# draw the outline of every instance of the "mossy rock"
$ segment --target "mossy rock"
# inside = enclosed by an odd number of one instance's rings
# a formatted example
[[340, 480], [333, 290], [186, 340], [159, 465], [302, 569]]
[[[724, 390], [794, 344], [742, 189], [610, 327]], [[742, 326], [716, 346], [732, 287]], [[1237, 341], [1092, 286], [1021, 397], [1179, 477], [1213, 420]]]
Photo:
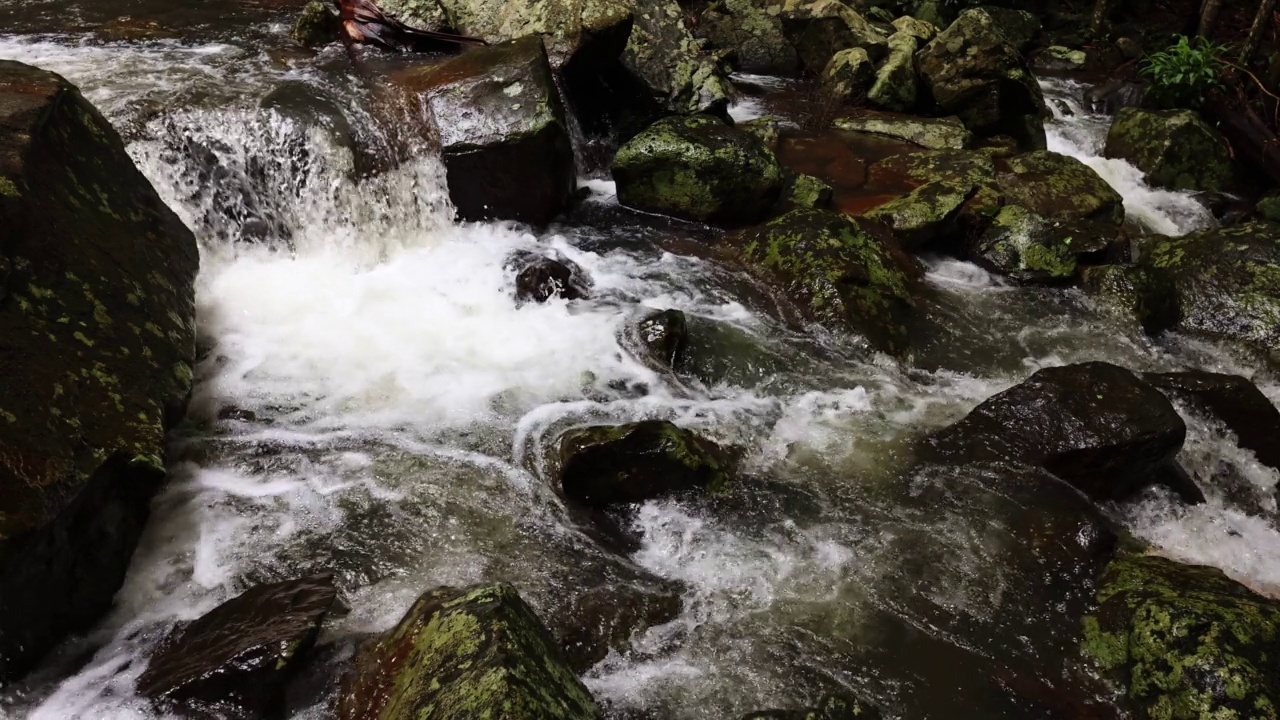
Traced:
[[1043, 28], [1041, 21], [1037, 15], [1025, 10], [985, 5], [972, 11], [982, 13], [989, 17], [1010, 45], [1020, 53], [1025, 53], [1035, 42]]
[[320, 0], [309, 0], [300, 13], [294, 27], [292, 35], [294, 41], [305, 47], [319, 47], [333, 42], [337, 40], [341, 31], [341, 25], [337, 15], [330, 9], [328, 5]]
[[1168, 272], [1161, 268], [1137, 265], [1103, 265], [1085, 268], [1082, 275], [1084, 289], [1106, 307], [1117, 311], [1136, 320], [1147, 334], [1155, 335], [1175, 327], [1181, 318], [1181, 310], [1177, 290]]
[[437, 31], [446, 31], [451, 29], [450, 20], [439, 0], [379, 0], [378, 5], [384, 12], [411, 27], [424, 30]]
[[876, 72], [873, 83], [867, 94], [867, 99], [873, 106], [887, 110], [899, 112], [911, 112], [921, 105], [920, 84], [914, 60], [920, 41], [916, 36], [908, 32], [900, 31], [891, 35], [887, 42], [889, 50], [888, 56]]
[[977, 264], [1023, 283], [1042, 283], [1067, 282], [1074, 277], [1077, 265], [1075, 252], [1071, 246], [1071, 236], [1059, 237], [1051, 231], [1051, 222], [1020, 206], [1010, 205], [1001, 209], [991, 226], [978, 242], [973, 256]]
[[1275, 223], [1280, 223], [1280, 194], [1271, 194], [1259, 200], [1256, 205], [1256, 211], [1259, 217], [1264, 220]]
[[830, 206], [833, 196], [833, 189], [825, 182], [813, 176], [802, 173], [793, 173], [790, 178], [778, 209], [783, 213], [795, 209], [824, 209]]
[[792, 46], [796, 48], [804, 68], [810, 74], [817, 75], [824, 70], [834, 55], [849, 48], [863, 48], [874, 62], [884, 58], [888, 50], [886, 33], [877, 28], [862, 14], [848, 5], [837, 0], [782, 0], [770, 10], [777, 14]]
[[1037, 55], [1034, 62], [1034, 67], [1041, 71], [1058, 71], [1081, 70], [1088, 64], [1088, 57], [1085, 51], [1073, 49], [1061, 46], [1050, 46]]
[[852, 218], [826, 210], [796, 210], [743, 234], [742, 257], [765, 275], [778, 281], [785, 293], [820, 321], [843, 324], [863, 334], [875, 348], [893, 354], [905, 354], [909, 348], [909, 332], [915, 315], [914, 278], [919, 269], [910, 258], [873, 235]]
[[1235, 170], [1229, 148], [1220, 134], [1200, 119], [1196, 113], [1186, 110], [1150, 111], [1127, 106], [1117, 113], [1107, 136], [1105, 152], [1107, 157], [1126, 159], [1146, 174], [1146, 181], [1153, 185], [1170, 189], [1226, 192], [1234, 187]]
[[875, 77], [876, 69], [866, 50], [862, 48], [850, 48], [834, 54], [823, 72], [821, 80], [823, 89], [827, 96], [840, 103], [847, 104], [859, 104], [865, 99]]
[[1156, 556], [1129, 554], [1111, 561], [1098, 584], [1098, 610], [1084, 618], [1082, 649], [1117, 684], [1137, 710], [1136, 717], [1169, 720], [1276, 718], [1280, 692], [1280, 655], [1274, 650], [1280, 638], [1280, 603], [1250, 591], [1215, 568], [1186, 565]]
[[[949, 187], [951, 192], [965, 194], [968, 198], [955, 217], [956, 226], [966, 234], [980, 232], [988, 225], [1005, 202], [1004, 192], [995, 181], [995, 163], [988, 153], [965, 150], [941, 150], [906, 154], [894, 156], [873, 165], [869, 171], [869, 182], [888, 187], [908, 186], [916, 188], [932, 184], [941, 184]], [[958, 255], [964, 252], [962, 234], [955, 233], [948, 251]]]
[[1046, 145], [1042, 118], [1048, 113], [1038, 84], [1021, 55], [1004, 34], [1001, 23], [983, 8], [966, 11], [916, 55], [916, 68], [937, 103], [946, 113], [956, 115], [978, 136], [1009, 135], [1018, 139], [1024, 149], [1043, 149]]
[[894, 19], [892, 25], [896, 31], [908, 34], [914, 37], [922, 43], [926, 43], [932, 40], [939, 33], [939, 28], [931, 22], [910, 16], [904, 16]]
[[[618, 59], [623, 50], [632, 26], [632, 12], [626, 0], [435, 0], [450, 26], [460, 33], [484, 39], [491, 44], [499, 44], [530, 36], [540, 37], [544, 41], [551, 64], [557, 71], [578, 60], [599, 62]], [[393, 14], [403, 13], [402, 20], [411, 25], [416, 21], [430, 24], [437, 17], [432, 0], [392, 0], [385, 9]]]
[[698, 491], [715, 493], [727, 490], [729, 478], [724, 452], [713, 443], [667, 421], [645, 421], [621, 425], [591, 426], [570, 430], [561, 437], [559, 447], [561, 489], [566, 497], [589, 507], [605, 508]]
[[773, 154], [757, 137], [729, 126], [717, 118], [705, 115], [664, 118], [620, 147], [611, 166], [619, 200], [625, 206], [693, 221], [731, 225], [751, 223], [762, 218], [779, 198], [786, 180], [785, 172]]
[[461, 588], [437, 588], [422, 595], [393, 629], [359, 650], [339, 695], [336, 714], [339, 720], [451, 720], [455, 718], [505, 718], [511, 720], [596, 720], [602, 716], [592, 696], [566, 664], [545, 626], [510, 584], [493, 584]]
[[0, 681], [24, 672], [66, 634], [86, 629], [112, 605], [148, 516], [150, 500], [165, 475], [165, 432], [183, 417], [192, 382], [195, 347], [194, 283], [200, 262], [195, 238], [136, 168], [116, 130], [68, 81], [52, 73], [15, 62], [0, 61], [0, 225], [6, 229], [0, 247], [0, 441], [0, 620]]
[[1139, 245], [1139, 262], [1169, 271], [1177, 287], [1183, 313], [1178, 329], [1206, 336], [1242, 341], [1270, 354], [1273, 359], [1280, 359], [1280, 226], [1268, 223], [1255, 223], [1204, 231], [1177, 238], [1154, 236], [1142, 240]]
[[1009, 200], [1049, 220], [1062, 221], [1089, 219], [1121, 225], [1125, 217], [1123, 198], [1091, 168], [1076, 158], [1049, 151], [1037, 151], [1013, 157], [1006, 160], [1009, 172], [999, 175], [999, 184]]
[[719, 0], [710, 4], [702, 12], [694, 29], [699, 37], [706, 38], [712, 47], [730, 52], [736, 69], [745, 72], [773, 75], [788, 76], [797, 74], [801, 68], [798, 54], [787, 39], [780, 19], [762, 3], [755, 0]]
[[958, 119], [953, 117], [929, 118], [878, 112], [864, 111], [856, 114], [838, 118], [834, 122], [834, 128], [844, 131], [869, 133], [907, 141], [931, 150], [964, 150], [972, 142], [973, 136]]
[[864, 213], [859, 217], [887, 224], [906, 249], [917, 250], [956, 230], [958, 216], [976, 188], [972, 186], [957, 185], [943, 181], [935, 181], [918, 187], [906, 195], [874, 208]]
[[632, 74], [642, 80], [653, 96], [668, 112], [724, 114], [734, 93], [724, 63], [704, 50], [701, 41], [694, 37], [685, 21], [686, 14], [675, 0], [649, 0], [642, 3], [628, 3], [634, 14], [634, 23], [622, 56], [623, 63]]

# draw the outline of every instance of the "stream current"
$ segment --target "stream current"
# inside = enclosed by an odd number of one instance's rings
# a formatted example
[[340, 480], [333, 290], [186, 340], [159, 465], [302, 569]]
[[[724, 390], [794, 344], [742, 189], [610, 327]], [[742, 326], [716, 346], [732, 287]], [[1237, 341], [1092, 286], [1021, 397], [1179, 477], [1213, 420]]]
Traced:
[[[420, 592], [435, 585], [500, 580], [513, 582], [545, 619], [586, 593], [615, 590], [643, 594], [676, 580], [684, 607], [676, 619], [640, 633], [585, 673], [586, 685], [616, 717], [729, 719], [753, 710], [810, 704], [823, 692], [855, 690], [911, 717], [1018, 717], [984, 708], [988, 677], [1003, 667], [1051, 667], [1040, 648], [1068, 644], [1076, 629], [1061, 606], [1024, 598], [1025, 580], [995, 561], [1008, 534], [961, 503], [910, 503], [947, 479], [923, 470], [908, 477], [907, 501], [882, 486], [901, 479], [910, 442], [1043, 367], [1098, 358], [1139, 370], [1199, 368], [1251, 376], [1273, 401], [1280, 401], [1278, 379], [1227, 348], [1176, 335], [1153, 340], [1094, 307], [1078, 289], [1011, 288], [971, 263], [929, 258], [929, 280], [940, 298], [928, 310], [947, 331], [921, 349], [916, 368], [870, 353], [856, 337], [780, 323], [758, 290], [732, 269], [677, 251], [683, 232], [620, 212], [606, 180], [586, 178], [588, 209], [540, 234], [506, 223], [453, 223], [439, 161], [394, 112], [381, 112], [377, 80], [362, 80], [337, 47], [312, 58], [281, 58], [245, 42], [101, 44], [69, 36], [0, 36], [0, 55], [63, 73], [122, 130], [134, 160], [200, 240], [202, 266], [197, 289], [200, 361], [189, 418], [172, 439], [170, 472], [115, 608], [90, 635], [70, 641], [29, 681], [0, 697], [0, 716], [46, 720], [156, 717], [132, 689], [150, 651], [169, 629], [262, 581], [333, 570], [351, 611], [330, 621], [322, 638], [337, 664], [358, 639], [391, 626]], [[746, 500], [700, 505], [670, 501], [645, 503], [633, 518], [639, 547], [608, 548], [589, 534], [551, 489], [548, 451], [559, 432], [578, 423], [666, 417], [744, 450]], [[1171, 557], [1218, 566], [1257, 589], [1280, 588], [1280, 539], [1271, 489], [1279, 478], [1208, 419], [1181, 408], [1190, 431], [1181, 459], [1210, 500], [1190, 509], [1157, 492], [1107, 510], [1118, 522]], [[1099, 157], [1108, 121], [1080, 106], [1085, 87], [1059, 79], [1043, 83], [1053, 111], [1049, 148], [1086, 161], [1123, 195], [1130, 222], [1166, 234], [1185, 234], [1214, 220], [1191, 196], [1149, 189], [1132, 165]], [[515, 250], [551, 247], [583, 266], [594, 283], [592, 300], [515, 306], [507, 257]], [[690, 317], [695, 372], [676, 382], [631, 358], [619, 337], [646, 308], [679, 308]], [[300, 111], [286, 99], [298, 94], [337, 108], [346, 125]], [[294, 700], [293, 718], [325, 718], [327, 697], [320, 691]], [[385, 166], [368, 180], [352, 180], [369, 161]]]

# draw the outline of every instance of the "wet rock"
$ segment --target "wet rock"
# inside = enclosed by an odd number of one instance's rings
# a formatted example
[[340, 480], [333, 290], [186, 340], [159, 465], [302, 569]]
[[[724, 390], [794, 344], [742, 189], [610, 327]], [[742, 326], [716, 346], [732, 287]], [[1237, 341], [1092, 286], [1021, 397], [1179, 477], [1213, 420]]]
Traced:
[[[572, 62], [597, 63], [619, 58], [632, 27], [632, 13], [626, 2], [614, 0], [436, 0], [449, 24], [460, 34], [481, 38], [495, 45], [531, 36], [542, 37], [550, 64], [557, 70], [565, 70]], [[437, 18], [431, 0], [392, 0], [399, 13], [429, 24]]]
[[519, 305], [529, 302], [543, 303], [552, 298], [571, 300], [583, 299], [589, 295], [589, 279], [580, 266], [561, 256], [552, 257], [525, 252], [516, 254], [508, 260], [507, 267], [518, 268], [515, 278], [515, 297]]
[[1273, 650], [1280, 637], [1280, 602], [1254, 593], [1215, 568], [1187, 565], [1156, 556], [1129, 554], [1113, 560], [1102, 576], [1097, 591], [1098, 609], [1084, 618], [1082, 650], [1118, 686], [1141, 717], [1197, 718], [1202, 717], [1267, 717], [1280, 700], [1280, 657]]
[[1003, 274], [1021, 283], [1044, 283], [1067, 282], [1074, 279], [1078, 263], [1108, 259], [1108, 255], [1120, 254], [1114, 247], [1123, 238], [1118, 227], [1107, 222], [1084, 220], [1053, 221], [1042, 217], [1018, 205], [1007, 205], [1000, 210], [989, 227], [978, 240], [973, 252], [973, 261], [989, 270]]
[[1236, 435], [1239, 446], [1254, 452], [1259, 462], [1280, 470], [1280, 412], [1262, 392], [1249, 380], [1240, 376], [1197, 371], [1170, 373], [1148, 373], [1143, 376], [1146, 381], [1170, 395], [1198, 407], [1214, 416]]
[[950, 193], [966, 195], [967, 199], [954, 217], [955, 226], [963, 232], [953, 234], [951, 246], [942, 249], [956, 255], [964, 255], [964, 238], [972, 233], [982, 231], [1005, 202], [1004, 193], [995, 181], [995, 164], [988, 153], [973, 151], [943, 150], [897, 155], [875, 164], [869, 171], [869, 181], [889, 188], [904, 185], [916, 188], [931, 184], [948, 186]]
[[1035, 69], [1039, 71], [1061, 71], [1080, 70], [1084, 68], [1088, 61], [1087, 54], [1082, 50], [1075, 50], [1061, 46], [1050, 46], [1037, 55], [1034, 62]]
[[856, 220], [837, 213], [821, 210], [797, 210], [744, 233], [742, 253], [744, 259], [767, 276], [780, 281], [787, 294], [820, 321], [844, 324], [863, 334], [874, 348], [893, 354], [905, 354], [909, 345], [909, 331], [915, 308], [913, 294], [918, 267], [910, 257], [886, 244], [863, 228]]
[[955, 231], [960, 212], [975, 190], [972, 186], [967, 187], [944, 181], [935, 181], [918, 187], [906, 195], [874, 208], [864, 213], [859, 217], [884, 223], [893, 229], [895, 235], [908, 250], [917, 250]]
[[1138, 107], [1143, 103], [1146, 91], [1146, 84], [1116, 79], [1105, 82], [1090, 88], [1086, 93], [1085, 98], [1089, 108], [1095, 112], [1111, 115], [1117, 115], [1123, 108]]
[[888, 51], [887, 36], [860, 13], [838, 0], [783, 0], [777, 12], [792, 46], [796, 48], [805, 70], [814, 75], [821, 74], [836, 53], [853, 48], [863, 48], [873, 61], [880, 61]]
[[964, 419], [933, 437], [932, 446], [945, 460], [970, 462], [1015, 461], [1045, 469], [1099, 502], [1124, 499], [1155, 483], [1167, 484], [1189, 501], [1203, 502], [1203, 496], [1173, 461], [1187, 434], [1184, 422], [1161, 392], [1124, 369], [1107, 363], [1093, 362], [1043, 369], [1024, 382], [983, 402]]
[[680, 584], [656, 579], [657, 588], [641, 587], [634, 583], [622, 582], [602, 583], [576, 596], [555, 611], [565, 616], [559, 624], [566, 628], [559, 636], [568, 665], [576, 672], [584, 672], [605, 658], [610, 651], [626, 651], [635, 635], [647, 629], [676, 620], [683, 608]]
[[1181, 302], [1183, 316], [1178, 328], [1197, 334], [1246, 342], [1280, 359], [1280, 227], [1265, 222], [1214, 229], [1175, 238], [1152, 236], [1139, 242], [1139, 262], [1164, 269], [1173, 277]]
[[1076, 158], [1049, 151], [1039, 151], [1008, 158], [1007, 163], [1009, 171], [998, 176], [1001, 188], [1010, 200], [1049, 220], [1062, 221], [1089, 219], [1120, 225], [1124, 221], [1125, 213], [1122, 197], [1091, 168]]
[[338, 39], [341, 27], [337, 14], [331, 10], [329, 6], [321, 0], [309, 0], [301, 11], [294, 27], [292, 36], [295, 42], [306, 47], [319, 47], [333, 42]]
[[440, 138], [450, 194], [459, 217], [466, 220], [510, 219], [538, 225], [546, 224], [567, 206], [576, 184], [576, 172], [564, 114], [543, 46], [536, 36], [491, 47], [475, 48], [437, 67], [417, 71], [418, 75], [407, 80], [411, 87], [425, 92]]
[[874, 106], [891, 111], [908, 112], [920, 106], [920, 83], [917, 73], [914, 60], [920, 41], [911, 33], [900, 31], [890, 36], [887, 42], [889, 50], [887, 57], [876, 73], [873, 84], [867, 94], [868, 101]]
[[833, 123], [838, 130], [870, 133], [907, 141], [932, 150], [963, 150], [972, 142], [972, 135], [957, 118], [929, 118], [865, 111], [837, 119]]
[[835, 101], [844, 104], [859, 104], [865, 99], [875, 77], [876, 68], [864, 48], [851, 48], [835, 53], [823, 72], [821, 80], [824, 92]]
[[902, 16], [891, 22], [895, 30], [912, 36], [922, 43], [928, 43], [938, 34], [939, 30], [937, 26], [924, 20], [909, 16]]
[[1175, 327], [1181, 318], [1181, 310], [1177, 290], [1169, 274], [1162, 269], [1148, 266], [1134, 265], [1103, 265], [1083, 269], [1082, 278], [1085, 291], [1108, 306], [1136, 319], [1148, 334], [1155, 335]]
[[339, 695], [336, 716], [341, 720], [425, 720], [430, 718], [499, 717], [515, 720], [584, 720], [602, 717], [592, 697], [565, 662], [549, 632], [512, 586], [500, 583], [460, 589], [444, 587], [428, 591], [415, 602], [396, 627], [360, 650]]
[[378, 5], [384, 12], [410, 27], [424, 30], [439, 31], [447, 31], [453, 29], [449, 18], [439, 0], [378, 0]]
[[173, 632], [149, 660], [147, 668], [138, 680], [138, 693], [184, 716], [225, 719], [270, 717], [278, 713], [284, 701], [284, 687], [314, 643], [321, 624], [338, 597], [331, 575], [324, 575], [257, 586]]
[[194, 283], [199, 261], [194, 237], [135, 167], [115, 129], [66, 79], [17, 62], [0, 61], [0, 226], [5, 228], [0, 248], [0, 442], [0, 496], [0, 680], [21, 675], [66, 634], [85, 630], [111, 606], [147, 518], [151, 497], [165, 476], [165, 432], [182, 418], [191, 386], [195, 350]]
[[731, 225], [750, 223], [763, 217], [778, 199], [785, 183], [785, 174], [774, 155], [757, 137], [734, 128], [711, 116], [693, 115], [668, 118], [658, 122], [620, 147], [611, 166], [619, 200], [625, 206], [694, 221]]
[[1046, 145], [1042, 118], [1046, 113], [1044, 100], [1038, 85], [1017, 49], [1009, 43], [991, 14], [982, 10], [968, 10], [917, 54], [916, 63], [920, 76], [938, 104], [946, 113], [956, 115], [978, 136], [1009, 135], [1018, 139], [1022, 146], [1029, 149], [1043, 149]]
[[1147, 182], [1160, 187], [1185, 190], [1224, 191], [1231, 189], [1234, 173], [1230, 151], [1222, 136], [1192, 112], [1187, 110], [1149, 111], [1133, 108], [1124, 108], [1117, 113], [1107, 137], [1105, 152], [1107, 157], [1128, 160], [1145, 173]]
[[833, 190], [828, 184], [813, 176], [801, 173], [793, 173], [790, 177], [778, 209], [783, 213], [795, 209], [822, 209], [830, 206], [833, 195]]
[[1042, 30], [1042, 23], [1036, 15], [1029, 11], [987, 5], [971, 11], [986, 15], [999, 30], [1009, 44], [1020, 53], [1025, 53], [1032, 46]]
[[321, 131], [335, 147], [344, 149], [351, 154], [353, 162], [353, 179], [363, 176], [372, 164], [359, 147], [355, 133], [338, 102], [322, 89], [300, 80], [289, 80], [281, 83], [262, 99], [259, 105], [263, 110], [270, 110], [297, 123], [300, 127], [315, 128]]
[[776, 151], [783, 125], [778, 119], [770, 117], [764, 117], [734, 124], [737, 128], [760, 139], [770, 151]]
[[729, 481], [722, 451], [712, 443], [667, 421], [645, 421], [615, 426], [591, 426], [568, 431], [560, 439], [560, 483], [565, 496], [584, 505], [601, 508], [628, 504], [700, 490], [723, 492]]
[[688, 328], [684, 313], [678, 310], [670, 309], [650, 312], [641, 318], [634, 326], [634, 336], [630, 344], [634, 346], [639, 356], [651, 365], [661, 369], [678, 371], [684, 366], [686, 349], [688, 342]]
[[733, 91], [724, 64], [717, 58], [706, 52], [686, 26], [684, 12], [675, 0], [649, 0], [635, 5], [634, 25], [623, 54], [623, 61], [627, 68], [644, 82], [650, 92], [668, 112], [725, 114]]
[[864, 701], [850, 697], [831, 695], [822, 698], [815, 708], [800, 710], [769, 710], [751, 713], [743, 717], [742, 720], [879, 720], [882, 716], [881, 709]]
[[712, 47], [732, 52], [735, 67], [738, 71], [770, 75], [787, 76], [795, 75], [801, 68], [799, 57], [794, 47], [788, 42], [781, 21], [761, 3], [754, 0], [719, 0], [709, 5], [702, 13], [696, 31], [700, 37], [707, 38]]

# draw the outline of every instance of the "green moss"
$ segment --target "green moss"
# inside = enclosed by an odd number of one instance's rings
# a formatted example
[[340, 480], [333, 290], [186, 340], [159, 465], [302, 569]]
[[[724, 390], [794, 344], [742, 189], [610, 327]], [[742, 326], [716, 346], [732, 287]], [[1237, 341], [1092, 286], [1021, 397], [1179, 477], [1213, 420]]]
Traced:
[[10, 178], [0, 177], [0, 197], [18, 198], [22, 197], [22, 193], [15, 183]]
[[1155, 112], [1132, 107], [1119, 110], [1108, 134], [1106, 145], [1106, 156], [1126, 159], [1145, 173], [1147, 182], [1157, 186], [1178, 189], [1224, 192], [1233, 188], [1235, 172], [1229, 148], [1218, 132], [1202, 121], [1194, 112], [1183, 110]]

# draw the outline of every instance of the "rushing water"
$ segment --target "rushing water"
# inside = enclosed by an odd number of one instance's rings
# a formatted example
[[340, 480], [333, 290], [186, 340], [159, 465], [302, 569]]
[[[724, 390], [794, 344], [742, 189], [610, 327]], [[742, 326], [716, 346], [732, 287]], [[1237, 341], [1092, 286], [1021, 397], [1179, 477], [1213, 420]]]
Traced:
[[[924, 718], [978, 705], [991, 668], [1045, 662], [1040, 648], [1069, 643], [1074, 628], [1001, 563], [1010, 529], [981, 513], [997, 504], [980, 478], [947, 478], [927, 471], [908, 476], [910, 440], [947, 423], [1040, 367], [1101, 358], [1139, 369], [1203, 368], [1252, 375], [1278, 401], [1280, 386], [1225, 348], [1174, 336], [1155, 342], [1095, 309], [1075, 290], [1012, 288], [966, 262], [931, 259], [929, 278], [940, 298], [928, 311], [943, 332], [921, 349], [921, 369], [904, 368], [841, 334], [787, 326], [752, 285], [730, 269], [671, 250], [693, 240], [621, 212], [606, 180], [591, 179], [590, 213], [536, 236], [522, 226], [452, 223], [440, 165], [407, 116], [381, 112], [378, 75], [358, 74], [340, 51], [291, 60], [234, 43], [119, 45], [0, 37], [0, 56], [38, 64], [72, 78], [126, 133], [136, 162], [202, 241], [198, 312], [202, 358], [190, 418], [173, 440], [171, 473], [113, 612], [87, 637], [73, 641], [24, 687], [11, 688], [2, 705], [13, 718], [150, 718], [152, 710], [132, 692], [149, 650], [175, 623], [197, 616], [257, 581], [335, 570], [351, 611], [324, 630], [336, 661], [361, 637], [389, 626], [426, 587], [498, 579], [513, 581], [546, 618], [592, 591], [657, 592], [664, 579], [682, 583], [683, 611], [674, 621], [642, 633], [586, 673], [588, 687], [614, 710], [661, 718], [724, 718], [770, 706], [802, 705], [824, 691], [852, 688]], [[581, 526], [550, 488], [547, 452], [557, 434], [575, 423], [667, 417], [743, 450], [744, 497], [712, 504], [647, 502], [634, 517], [639, 549], [606, 548]], [[1207, 490], [1208, 504], [1187, 509], [1156, 493], [1109, 512], [1171, 556], [1217, 565], [1260, 588], [1280, 587], [1280, 542], [1270, 489], [1278, 479], [1213, 423], [1187, 412], [1190, 435], [1182, 460]], [[1058, 114], [1050, 130], [1051, 148], [1087, 161], [1123, 194], [1131, 220], [1156, 232], [1183, 233], [1213, 221], [1191, 197], [1147, 188], [1131, 165], [1098, 157], [1106, 120], [1082, 110], [1078, 85], [1045, 84]], [[694, 376], [676, 381], [631, 358], [619, 339], [641, 309], [670, 307], [687, 312], [695, 335]], [[506, 259], [516, 249], [556, 249], [590, 272], [592, 300], [515, 307]], [[341, 111], [341, 120], [261, 107], [263, 98], [286, 85]], [[298, 718], [324, 718], [324, 694], [302, 695], [291, 712]], [[928, 500], [948, 483], [971, 484], [983, 499]], [[356, 182], [370, 156], [381, 172]], [[735, 110], [741, 118], [764, 112], [759, 104]]]

